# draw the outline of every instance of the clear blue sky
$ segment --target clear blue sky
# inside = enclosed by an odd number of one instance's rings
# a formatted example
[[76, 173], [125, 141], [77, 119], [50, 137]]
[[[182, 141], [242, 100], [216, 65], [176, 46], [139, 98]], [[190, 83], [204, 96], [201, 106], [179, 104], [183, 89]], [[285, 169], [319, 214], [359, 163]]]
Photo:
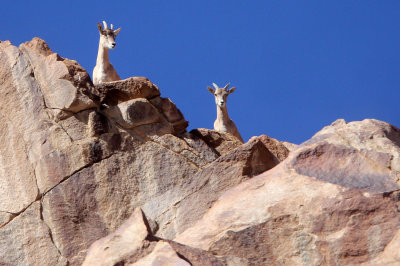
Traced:
[[122, 79], [132, 76], [145, 76], [160, 87], [162, 96], [172, 98], [190, 123], [189, 129], [201, 127], [212, 128], [216, 113], [213, 97], [205, 88], [213, 82], [222, 86], [229, 82], [238, 89], [228, 98], [228, 110], [245, 140], [256, 135], [265, 134], [278, 139], [301, 144], [324, 126], [339, 118], [349, 121], [375, 118], [400, 126], [400, 1], [370, 1], [366, 0], [340, 1], [208, 1], [70, 1], [2, 1], [0, 15], [0, 40], [10, 40], [15, 46], [36, 36], [45, 39], [54, 52], [58, 52], [61, 56], [77, 60], [91, 75], [96, 59], [98, 44], [97, 22], [103, 20], [123, 28], [117, 39], [117, 48], [110, 53], [111, 61]]

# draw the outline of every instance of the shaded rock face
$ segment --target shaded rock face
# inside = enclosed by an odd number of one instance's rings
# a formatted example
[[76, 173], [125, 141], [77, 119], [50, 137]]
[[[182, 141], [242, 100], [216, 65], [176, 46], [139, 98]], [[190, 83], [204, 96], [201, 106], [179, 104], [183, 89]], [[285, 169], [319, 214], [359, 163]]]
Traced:
[[187, 245], [209, 251], [218, 256], [230, 256], [239, 257], [247, 265], [356, 265], [360, 264], [373, 265], [399, 264], [399, 251], [395, 250], [400, 242], [397, 236], [400, 228], [400, 200], [397, 158], [400, 154], [399, 140], [400, 132], [396, 127], [380, 121], [368, 119], [363, 121], [347, 123], [340, 120], [318, 132], [315, 136], [292, 151], [288, 158], [274, 168], [242, 183], [224, 193], [195, 225], [178, 236], [175, 241]]
[[201, 128], [197, 129], [195, 129], [191, 131], [191, 133], [206, 142], [209, 146], [213, 148], [215, 152], [219, 155], [223, 155], [229, 152], [233, 149], [239, 147], [242, 143], [237, 138], [230, 134], [226, 132], [212, 130]]
[[[149, 248], [139, 259], [147, 257], [146, 261], [157, 261], [162, 254], [169, 254], [175, 259], [183, 257], [172, 255], [178, 251], [186, 258], [182, 263], [193, 261], [206, 265], [211, 261], [220, 261], [208, 253], [206, 262], [203, 251], [168, 241], [196, 222], [222, 193], [235, 185], [275, 166], [280, 161], [258, 137], [243, 146], [228, 144], [230, 137], [223, 134], [209, 142], [199, 135], [186, 132], [187, 122], [180, 111], [170, 99], [161, 97], [158, 87], [145, 78], [135, 77], [124, 80], [93, 86], [88, 73], [75, 61], [63, 58], [52, 52], [43, 40], [35, 38], [31, 41], [16, 47], [7, 42], [0, 42], [0, 91], [2, 99], [8, 104], [1, 104], [0, 165], [0, 264], [19, 265], [79, 265], [84, 261], [88, 249], [92, 243], [117, 230], [140, 206], [147, 218], [149, 235], [166, 238], [160, 245], [151, 239], [140, 239], [141, 250]], [[219, 132], [209, 131], [210, 135], [217, 136]], [[151, 255], [153, 248], [158, 252]], [[223, 261], [233, 260], [226, 257]]]

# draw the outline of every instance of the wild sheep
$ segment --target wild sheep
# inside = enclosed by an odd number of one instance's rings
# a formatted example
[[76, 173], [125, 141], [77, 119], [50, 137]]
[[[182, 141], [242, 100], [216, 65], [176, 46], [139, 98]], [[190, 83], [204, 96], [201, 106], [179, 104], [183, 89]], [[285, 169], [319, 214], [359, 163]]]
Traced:
[[93, 70], [93, 83], [96, 84], [113, 81], [120, 80], [120, 78], [116, 71], [112, 65], [109, 61], [109, 49], [114, 49], [116, 45], [115, 41], [116, 35], [120, 32], [121, 28], [116, 29], [118, 30], [113, 30], [113, 24], [111, 24], [111, 28], [109, 29], [106, 22], [103, 20], [104, 30], [101, 24], [97, 23], [100, 36], [99, 46], [97, 58], [96, 65]]
[[224, 88], [220, 88], [213, 82], [214, 89], [208, 86], [207, 90], [215, 96], [215, 102], [217, 106], [217, 117], [214, 123], [214, 129], [218, 131], [228, 132], [238, 138], [242, 142], [244, 142], [235, 124], [229, 117], [226, 104], [228, 95], [235, 91], [236, 87], [232, 87], [229, 91], [228, 88], [231, 84], [229, 82]]

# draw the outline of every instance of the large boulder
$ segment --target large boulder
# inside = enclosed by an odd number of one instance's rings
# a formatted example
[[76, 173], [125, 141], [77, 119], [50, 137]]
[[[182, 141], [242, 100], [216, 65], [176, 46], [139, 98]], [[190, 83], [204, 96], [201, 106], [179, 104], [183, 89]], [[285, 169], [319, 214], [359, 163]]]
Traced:
[[218, 256], [234, 256], [251, 265], [269, 264], [288, 265], [353, 265], [371, 262], [371, 265], [398, 264], [399, 251], [395, 249], [399, 244], [397, 235], [400, 228], [400, 208], [398, 160], [400, 153], [400, 130], [392, 125], [376, 120], [368, 119], [363, 121], [347, 123], [342, 120], [337, 121], [319, 132], [311, 139], [292, 151], [288, 158], [274, 168], [242, 183], [224, 193], [206, 214], [193, 226], [178, 236], [175, 240], [183, 244], [209, 251]]
[[155, 97], [160, 96], [160, 92], [158, 87], [145, 77], [133, 77], [123, 80], [116, 81], [97, 84], [96, 87], [99, 92], [100, 96], [101, 102], [108, 105], [118, 105], [119, 103], [128, 101], [133, 99], [142, 98], [151, 99]]

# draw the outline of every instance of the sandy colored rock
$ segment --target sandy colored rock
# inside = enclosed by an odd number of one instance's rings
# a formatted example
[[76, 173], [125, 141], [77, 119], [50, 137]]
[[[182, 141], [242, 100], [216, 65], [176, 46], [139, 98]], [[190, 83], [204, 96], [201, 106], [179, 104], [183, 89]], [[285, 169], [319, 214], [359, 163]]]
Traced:
[[67, 265], [67, 260], [61, 256], [51, 238], [51, 233], [49, 229], [42, 219], [40, 214], [41, 208], [39, 202], [34, 202], [20, 215], [16, 217], [6, 225], [0, 228], [0, 256], [0, 265]]
[[189, 126], [189, 122], [184, 119], [180, 120], [176, 122], [172, 123], [172, 124], [175, 134], [180, 134], [185, 133], [188, 126]]
[[118, 126], [131, 130], [131, 133], [145, 139], [149, 137], [157, 136], [161, 136], [165, 134], [180, 134], [185, 132], [188, 126], [188, 122], [184, 118], [182, 114], [172, 101], [167, 98], [163, 98], [157, 97], [160, 95], [158, 87], [145, 78], [138, 77], [134, 77], [128, 79], [96, 85], [102, 102], [101, 108], [101, 112], [111, 120], [116, 122]]
[[174, 241], [168, 240], [164, 240], [173, 248], [175, 252], [185, 259], [191, 263], [191, 265], [208, 265], [219, 266], [226, 265], [226, 260], [219, 258], [215, 257], [212, 253], [199, 249], [198, 249], [188, 246], [183, 245]]
[[[194, 224], [212, 205], [224, 191], [254, 176], [270, 169], [278, 164], [275, 158], [263, 144], [260, 140], [256, 138], [226, 154], [217, 159], [186, 180], [186, 186], [173, 191], [177, 196], [174, 197], [180, 200], [174, 203], [174, 208], [161, 212], [165, 218], [166, 224], [160, 224], [157, 235], [163, 238], [171, 239], [177, 234]], [[142, 208], [149, 211], [149, 216], [152, 220], [154, 216], [150, 214], [150, 210], [156, 208], [154, 205], [146, 204]], [[156, 204], [162, 206], [165, 199], [157, 199]]]
[[396, 181], [393, 177], [396, 173], [391, 171], [390, 166], [391, 154], [376, 152], [371, 150], [366, 152], [345, 146], [326, 143], [319, 143], [307, 148], [303, 148], [298, 154], [293, 162], [293, 168], [301, 175], [314, 177], [321, 180], [340, 185], [345, 187], [362, 189], [371, 192], [389, 192], [400, 188]]
[[224, 194], [194, 227], [190, 228], [175, 240], [186, 245], [207, 250], [218, 256], [233, 256], [245, 259], [251, 264], [318, 265], [330, 265], [336, 262], [341, 264], [360, 263], [379, 253], [386, 246], [400, 226], [395, 202], [381, 195], [374, 196], [360, 192], [347, 192], [339, 186], [307, 178], [291, 173], [282, 164], [259, 176], [249, 180]]
[[121, 103], [108, 109], [104, 110], [104, 113], [115, 121], [121, 126], [128, 129], [147, 124], [151, 124], [160, 121], [159, 113], [157, 110], [150, 102], [143, 98], [138, 98]]
[[394, 266], [399, 265], [400, 259], [400, 230], [399, 230], [392, 240], [386, 247], [380, 255], [371, 261], [363, 264], [361, 265], [365, 266]]
[[180, 154], [197, 166], [197, 167], [202, 168], [217, 159], [218, 155], [214, 152], [212, 148], [208, 146], [205, 142], [197, 138], [189, 133], [185, 133], [178, 138], [170, 134], [166, 134], [161, 136], [153, 136], [152, 139], [153, 141], [170, 150], [176, 153]]
[[131, 264], [126, 265], [137, 266], [157, 265], [174, 266], [187, 266], [192, 265], [178, 256], [172, 247], [168, 243], [163, 241], [159, 241], [156, 245], [152, 252], [148, 255], [142, 258], [136, 262]]
[[14, 214], [7, 212], [0, 212], [0, 227], [3, 227], [5, 225], [14, 218], [15, 218], [16, 214]]
[[132, 77], [127, 79], [111, 82], [102, 83], [96, 85], [96, 89], [99, 91], [100, 95], [101, 102], [110, 105], [116, 105], [122, 102], [132, 100], [132, 99], [143, 98], [149, 99], [160, 95], [158, 87], [145, 77]]
[[29, 64], [32, 69], [32, 75], [39, 83], [45, 102], [47, 108], [76, 112], [95, 107], [95, 90], [88, 74], [76, 61], [63, 58], [56, 53], [52, 53], [50, 49], [44, 41], [35, 37], [32, 41], [20, 45], [19, 49]]
[[[26, 261], [35, 261], [35, 252], [25, 252], [17, 242], [12, 242], [19, 237], [19, 231], [6, 229], [13, 225], [28, 213], [33, 202], [40, 200], [43, 204], [40, 215], [48, 224], [49, 231], [40, 230], [32, 232], [35, 236], [29, 234], [25, 237], [44, 239], [51, 235], [51, 245], [40, 244], [42, 254], [52, 253], [53, 258], [61, 255], [71, 265], [81, 264], [91, 243], [113, 231], [127, 219], [134, 209], [155, 197], [167, 193], [173, 186], [181, 186], [186, 178], [200, 169], [189, 160], [195, 161], [202, 165], [209, 163], [201, 153], [188, 145], [179, 155], [150, 140], [150, 136], [156, 136], [164, 134], [175, 134], [175, 123], [169, 123], [156, 107], [151, 107], [163, 121], [138, 126], [133, 130], [126, 130], [118, 126], [115, 120], [100, 109], [100, 95], [92, 85], [90, 79], [85, 70], [72, 60], [65, 59], [53, 53], [44, 41], [35, 38], [30, 42], [23, 44], [18, 48], [7, 42], [0, 42], [0, 88], [2, 99], [7, 103], [0, 106], [2, 113], [0, 120], [3, 125], [0, 135], [3, 144], [0, 148], [0, 223], [1, 229], [7, 230], [8, 234], [0, 244], [0, 251], [14, 253], [13, 265], [24, 265]], [[137, 91], [151, 97], [144, 85], [137, 85], [131, 92]], [[33, 220], [23, 219], [23, 226], [27, 227], [39, 226]], [[149, 81], [144, 81], [152, 88], [159, 94], [158, 89]], [[144, 79], [134, 78], [126, 83], [131, 84]], [[63, 265], [53, 261], [44, 265]], [[118, 100], [117, 95], [112, 94], [117, 101], [123, 103], [125, 98]], [[113, 182], [115, 186], [108, 186], [113, 178], [119, 181]], [[22, 252], [16, 253], [17, 248]]]
[[[324, 128], [312, 138], [301, 145], [294, 147], [264, 135], [252, 138], [248, 143], [242, 144], [228, 134], [204, 129], [185, 132], [188, 123], [172, 101], [161, 97], [158, 87], [145, 78], [131, 78], [94, 87], [87, 73], [76, 61], [65, 59], [52, 52], [44, 41], [36, 38], [18, 48], [7, 42], [0, 42], [0, 93], [5, 104], [1, 104], [0, 158], [0, 265], [81, 265], [85, 258], [111, 264], [126, 265], [144, 261], [168, 264], [171, 260], [195, 265], [355, 265], [366, 263], [373, 265], [398, 263], [398, 245], [400, 197], [400, 130], [391, 124], [371, 119], [348, 123], [341, 119]], [[181, 244], [170, 240], [176, 237]], [[113, 114], [118, 108], [120, 116]]]
[[[55, 127], [55, 131], [51, 130], [50, 134], [52, 134], [45, 139], [55, 138], [54, 142], [46, 142], [41, 146], [36, 158], [36, 170], [37, 182], [40, 192], [44, 193], [58, 184], [65, 179], [69, 177], [79, 170], [103, 159], [109, 157], [120, 148], [120, 141], [118, 141], [118, 135], [116, 135], [115, 141], [109, 142], [112, 137], [108, 138], [104, 135], [104, 139], [90, 139], [86, 138], [80, 141], [72, 142], [62, 129]], [[55, 144], [62, 144], [59, 146]]]
[[[113, 155], [79, 171], [47, 193], [43, 199], [43, 216], [45, 221], [52, 228], [54, 241], [58, 244], [61, 252], [73, 263], [79, 263], [83, 258], [84, 252], [93, 241], [117, 229], [129, 216], [135, 208], [145, 204], [151, 205], [159, 197], [170, 195], [171, 191], [176, 187], [184, 185], [186, 178], [197, 172], [198, 168], [187, 162], [185, 158], [153, 142], [148, 142], [142, 145], [138, 145], [128, 152]], [[164, 202], [164, 207], [171, 208], [173, 198]], [[160, 208], [150, 210], [156, 214], [164, 209]], [[157, 219], [158, 224], [163, 222]]]
[[156, 97], [152, 99], [151, 98], [151, 103], [159, 109], [161, 113], [163, 113], [168, 121], [172, 123], [178, 122], [184, 118], [182, 114], [178, 108], [176, 106], [169, 98]]
[[395, 262], [394, 255], [387, 256], [392, 248], [388, 245], [400, 229], [398, 186], [396, 182], [397, 171], [393, 169], [393, 161], [398, 155], [398, 129], [386, 123], [374, 120], [365, 120], [358, 122], [346, 123], [342, 121], [324, 129], [291, 153], [287, 159], [274, 168], [258, 176], [244, 182], [224, 193], [206, 214], [193, 226], [174, 239], [183, 244], [209, 251], [218, 256], [230, 256], [237, 257], [252, 265], [268, 264], [289, 265], [355, 265], [378, 259], [381, 252], [388, 248], [386, 255], [382, 255], [382, 262]]
[[265, 135], [260, 135], [262, 136], [252, 137], [250, 140], [254, 139], [252, 138], [257, 138], [261, 140], [261, 141], [274, 156], [280, 162], [287, 158], [289, 154], [289, 150], [284, 144], [279, 141], [275, 139]]
[[290, 151], [292, 151], [298, 148], [299, 145], [292, 143], [284, 141], [280, 142]]
[[[31, 78], [32, 71], [27, 61], [19, 50], [8, 42], [1, 42], [0, 47], [0, 89], [0, 95], [5, 104], [0, 104], [0, 122], [2, 126], [0, 137], [1, 144], [0, 149], [0, 194], [3, 198], [0, 202], [0, 211], [13, 213], [15, 214], [20, 212], [31, 204], [38, 196], [38, 190], [33, 166], [30, 162], [29, 157], [29, 151], [25, 142], [37, 136], [37, 130], [40, 130], [41, 124], [45, 116], [39, 112], [43, 107], [43, 100], [36, 94], [39, 89], [37, 82]], [[31, 99], [28, 101], [23, 101], [27, 98]]]
[[82, 265], [141, 265], [225, 265], [222, 260], [218, 259], [210, 253], [205, 251], [185, 246], [170, 240], [163, 240], [153, 236], [149, 230], [147, 221], [140, 208], [136, 208], [131, 215], [117, 230], [94, 242], [90, 247], [86, 257]]
[[372, 119], [366, 119], [362, 121], [357, 121], [348, 123], [342, 119], [340, 119], [325, 127], [317, 133], [308, 141], [303, 144], [304, 145], [325, 140], [330, 143], [335, 144], [349, 145], [360, 151], [369, 151], [389, 154], [393, 157], [390, 162], [391, 169], [398, 172], [400, 171], [400, 130], [396, 127], [385, 122]]
[[116, 231], [103, 238], [96, 241], [90, 246], [86, 257], [82, 265], [84, 266], [95, 265], [103, 266], [113, 265], [131, 256], [142, 248], [144, 240], [145, 240], [148, 234], [147, 227], [146, 227], [142, 212], [140, 208], [136, 208], [129, 219], [124, 222]]

